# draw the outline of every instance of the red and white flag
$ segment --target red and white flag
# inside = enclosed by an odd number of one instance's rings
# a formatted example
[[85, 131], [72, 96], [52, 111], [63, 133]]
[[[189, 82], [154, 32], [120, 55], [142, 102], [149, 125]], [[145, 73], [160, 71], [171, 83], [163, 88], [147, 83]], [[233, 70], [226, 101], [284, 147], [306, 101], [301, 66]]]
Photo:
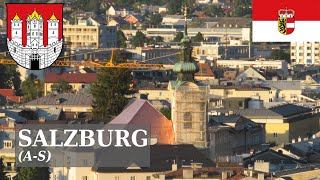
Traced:
[[320, 11], [319, 13], [320, 1], [318, 0], [268, 0], [270, 1], [262, 0], [253, 0], [252, 30], [253, 42], [297, 42], [310, 41], [308, 42], [320, 41]]

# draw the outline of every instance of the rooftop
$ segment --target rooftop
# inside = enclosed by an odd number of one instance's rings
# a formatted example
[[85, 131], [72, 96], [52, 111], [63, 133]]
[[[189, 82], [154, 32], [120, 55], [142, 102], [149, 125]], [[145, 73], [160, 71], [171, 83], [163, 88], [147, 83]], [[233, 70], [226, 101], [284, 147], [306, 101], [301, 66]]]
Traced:
[[[34, 100], [24, 104], [24, 105], [28, 107], [33, 106], [31, 107], [44, 106], [63, 106], [61, 107], [68, 106], [83, 106], [87, 107], [87, 106], [91, 107], [92, 105], [92, 95], [86, 94], [79, 94], [65, 93], [63, 94], [59, 94], [53, 95], [55, 94], [45, 96]], [[58, 103], [56, 102], [59, 101]]]
[[207, 157], [200, 151], [192, 145], [183, 144], [175, 145], [161, 145], [157, 144], [150, 146], [150, 167], [143, 167], [135, 169], [125, 168], [121, 168], [101, 167], [98, 165], [102, 162], [99, 161], [104, 161], [102, 156], [98, 161], [92, 168], [93, 171], [98, 172], [119, 172], [123, 173], [128, 172], [157, 172], [172, 171], [172, 165], [175, 161], [179, 169], [184, 165], [189, 165], [192, 163], [202, 163], [204, 167], [215, 167], [215, 163]]
[[283, 104], [285, 105], [281, 105], [269, 108], [269, 110], [270, 110], [278, 114], [279, 114], [284, 117], [290, 117], [296, 115], [300, 115], [306, 113], [308, 113], [312, 111], [312, 109], [305, 107], [297, 105], [291, 104]]
[[97, 78], [96, 73], [64, 73], [60, 74], [52, 73], [47, 73], [45, 76], [45, 80], [44, 78], [45, 83], [54, 83], [61, 79], [64, 80], [69, 83], [92, 83], [97, 80], [95, 79]]

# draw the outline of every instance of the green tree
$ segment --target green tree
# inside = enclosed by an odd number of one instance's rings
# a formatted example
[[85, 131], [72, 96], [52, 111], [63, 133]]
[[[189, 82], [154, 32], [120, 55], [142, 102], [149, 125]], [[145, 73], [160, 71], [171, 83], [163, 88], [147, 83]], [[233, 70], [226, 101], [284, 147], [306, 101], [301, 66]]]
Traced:
[[4, 159], [0, 158], [0, 180], [7, 180], [8, 178], [6, 176], [6, 172], [4, 172], [5, 168], [4, 163], [3, 165], [3, 160]]
[[167, 6], [169, 15], [170, 14], [176, 14], [181, 12], [182, 5], [182, 1], [180, 0], [169, 0]]
[[247, 16], [252, 14], [251, 7], [250, 9], [251, 5], [251, 0], [234, 0], [233, 5], [234, 3], [234, 7], [233, 16], [238, 17], [240, 17]]
[[[107, 117], [108, 115], [115, 116], [119, 114], [123, 109], [128, 102], [129, 98], [128, 96], [132, 94], [130, 90], [130, 86], [132, 79], [131, 73], [128, 69], [114, 68], [101, 68], [97, 75], [97, 80], [92, 84], [91, 88], [91, 92], [93, 96], [93, 104], [92, 104], [94, 116], [99, 119]], [[125, 62], [122, 59], [121, 62]]]
[[22, 87], [23, 100], [24, 102], [28, 102], [33, 100], [42, 96], [41, 83], [37, 78], [35, 75], [31, 74], [22, 82], [21, 88]]
[[137, 31], [136, 34], [137, 35], [132, 38], [132, 42], [131, 42], [133, 46], [138, 47], [142, 47], [145, 45], [143, 44], [148, 42], [148, 38], [140, 31]]
[[163, 37], [159, 36], [155, 36], [157, 37], [150, 38], [149, 41], [150, 44], [156, 44], [160, 42], [163, 42]]
[[20, 93], [20, 89], [21, 83], [20, 76], [21, 76], [18, 70], [17, 65], [1, 65], [0, 63], [0, 88], [14, 88], [17, 94], [19, 95]]
[[272, 50], [270, 57], [271, 59], [280, 60], [287, 60], [285, 61], [290, 62], [290, 56], [289, 52], [284, 51], [286, 50], [276, 49], [278, 50]]
[[171, 120], [171, 109], [169, 108], [161, 108], [160, 111], [168, 120]]
[[71, 93], [73, 90], [71, 85], [70, 87], [70, 84], [66, 81], [62, 79], [60, 79], [55, 83], [53, 84], [51, 88], [52, 90], [52, 92], [56, 92], [60, 94], [61, 93]]
[[185, 35], [181, 32], [178, 32], [176, 36], [173, 41], [176, 42], [180, 42], [181, 40], [184, 36]]
[[204, 12], [209, 16], [217, 17], [221, 17], [225, 16], [224, 10], [223, 10], [221, 6], [213, 5], [207, 5], [209, 6], [205, 6], [203, 9]]
[[196, 42], [203, 42], [204, 40], [204, 38], [201, 32], [198, 32], [194, 38], [193, 36], [193, 41]]
[[49, 168], [47, 167], [21, 167], [17, 169], [17, 180], [48, 180], [50, 179], [50, 175]]
[[162, 17], [160, 14], [152, 14], [154, 15], [150, 15], [149, 18], [148, 23], [153, 26], [157, 26], [161, 24], [163, 18]]
[[126, 44], [127, 39], [123, 32], [124, 31], [118, 30], [117, 33], [117, 46], [120, 48], [126, 48], [127, 45]]

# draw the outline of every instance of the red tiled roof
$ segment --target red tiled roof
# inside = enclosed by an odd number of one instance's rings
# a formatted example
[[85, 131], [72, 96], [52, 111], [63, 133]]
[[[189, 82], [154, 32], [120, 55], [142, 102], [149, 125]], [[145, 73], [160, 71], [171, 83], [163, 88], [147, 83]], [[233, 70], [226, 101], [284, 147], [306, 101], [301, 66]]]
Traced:
[[6, 96], [7, 99], [15, 103], [21, 103], [22, 101], [22, 96]]
[[69, 83], [93, 83], [96, 79], [97, 78], [96, 73], [67, 73], [59, 74], [51, 73], [47, 73], [45, 76], [45, 83], [54, 83], [58, 81], [60, 79], [67, 81]]
[[195, 73], [195, 76], [210, 77], [214, 77], [214, 73], [212, 71], [211, 67], [206, 63], [200, 63], [198, 64], [199, 66], [199, 72]]
[[136, 124], [149, 125], [150, 127], [151, 133], [151, 137], [156, 138], [157, 138], [157, 143], [160, 144], [173, 144], [174, 142], [174, 134], [172, 121], [169, 120], [150, 104], [147, 100], [137, 99], [120, 113], [116, 118], [112, 120], [109, 124]]
[[14, 96], [14, 89], [0, 89], [0, 95], [5, 96], [5, 97], [8, 96]]

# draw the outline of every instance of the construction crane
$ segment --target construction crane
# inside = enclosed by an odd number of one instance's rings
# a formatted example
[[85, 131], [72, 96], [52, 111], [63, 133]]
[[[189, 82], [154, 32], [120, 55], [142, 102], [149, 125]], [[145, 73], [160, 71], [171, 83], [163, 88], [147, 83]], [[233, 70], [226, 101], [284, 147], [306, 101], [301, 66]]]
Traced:
[[[115, 63], [117, 53], [115, 52], [120, 49], [119, 48], [116, 48], [112, 49], [105, 49], [93, 51], [96, 52], [101, 52], [111, 50], [112, 52], [109, 62], [95, 62], [91, 60], [76, 61], [64, 60], [57, 60], [50, 66], [59, 67], [79, 67], [79, 66], [95, 68], [126, 68], [133, 69], [146, 68], [167, 69], [172, 69], [173, 65], [171, 64], [143, 64], [143, 63], [154, 60], [181, 54], [181, 52], [180, 51], [175, 53], [165, 55], [140, 61], [141, 62], [129, 63]], [[17, 63], [13, 60], [7, 59], [0, 59], [0, 64], [14, 65]], [[93, 52], [84, 52], [86, 53], [83, 53], [58, 57], [61, 58], [66, 58], [83, 54], [89, 54]], [[199, 52], [199, 48], [194, 48], [192, 54], [194, 56], [196, 56]]]

